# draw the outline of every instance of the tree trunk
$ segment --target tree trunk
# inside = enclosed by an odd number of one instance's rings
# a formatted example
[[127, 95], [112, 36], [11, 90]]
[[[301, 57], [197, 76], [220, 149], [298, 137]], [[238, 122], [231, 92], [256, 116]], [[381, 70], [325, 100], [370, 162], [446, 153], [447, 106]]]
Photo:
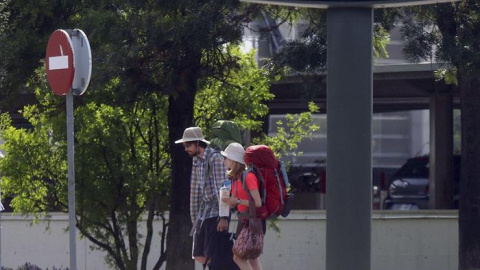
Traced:
[[463, 78], [459, 78], [459, 83], [461, 94], [461, 113], [462, 151], [459, 212], [459, 269], [462, 270], [480, 269], [480, 169], [480, 79], [476, 78], [469, 79]]
[[179, 95], [169, 97], [168, 120], [170, 149], [172, 161], [172, 176], [171, 191], [170, 212], [167, 239], [167, 257], [166, 270], [185, 270], [194, 269], [194, 262], [192, 258], [192, 239], [189, 234], [192, 224], [190, 218], [189, 202], [191, 165], [192, 161], [181, 145], [173, 143], [182, 137], [184, 129], [193, 125], [193, 109], [196, 90], [196, 73], [192, 68], [187, 72], [182, 72], [179, 76], [180, 83], [174, 93]]

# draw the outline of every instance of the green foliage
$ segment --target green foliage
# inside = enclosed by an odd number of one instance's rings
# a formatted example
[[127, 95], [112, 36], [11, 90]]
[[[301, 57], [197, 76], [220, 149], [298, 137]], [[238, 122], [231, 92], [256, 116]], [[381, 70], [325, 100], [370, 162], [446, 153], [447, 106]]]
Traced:
[[281, 51], [272, 58], [270, 63], [268, 64], [273, 71], [284, 72], [290, 73], [301, 72], [307, 74], [312, 74], [325, 71], [326, 67], [327, 55], [326, 51], [327, 49], [327, 44], [326, 37], [315, 33], [311, 33], [311, 36], [306, 36], [303, 40], [299, 40], [288, 42]]
[[238, 46], [227, 46], [227, 52], [240, 60], [238, 61], [239, 69], [233, 70], [224, 75], [224, 79], [207, 78], [203, 84], [205, 86], [196, 94], [195, 107], [195, 121], [196, 125], [205, 127], [207, 135], [210, 128], [216, 120], [226, 119], [234, 121], [243, 129], [260, 130], [262, 123], [260, 119], [268, 113], [268, 108], [265, 102], [273, 99], [274, 95], [269, 92], [270, 80], [267, 71], [263, 69], [259, 69], [255, 60], [253, 51], [246, 54], [242, 54]]
[[388, 53], [386, 47], [390, 41], [390, 35], [388, 31], [383, 27], [379, 24], [375, 24], [374, 27], [374, 37], [373, 42], [374, 48], [373, 53], [374, 57], [379, 58], [388, 58]]
[[[300, 72], [307, 74], [313, 74], [324, 71], [326, 69], [327, 43], [326, 38], [327, 34], [326, 19], [326, 12], [323, 10], [300, 9], [300, 16], [297, 16], [297, 21], [301, 18], [303, 18], [309, 22], [307, 28], [300, 34], [299, 39], [287, 42], [284, 46], [281, 51], [272, 57], [268, 64], [269, 68], [273, 71], [283, 73], [286, 71], [287, 74], [291, 73]], [[281, 20], [279, 17], [277, 20]]]
[[[312, 114], [318, 112], [318, 107], [313, 102], [309, 102], [309, 111], [294, 115], [290, 114], [287, 114], [285, 124], [281, 121], [277, 121], [278, 129], [274, 136], [263, 135], [261, 138], [257, 138], [252, 141], [256, 144], [265, 144], [271, 147], [278, 158], [280, 158], [288, 153], [294, 154], [298, 145], [302, 140], [311, 136], [313, 132], [319, 129], [320, 127], [312, 123]], [[295, 154], [301, 154], [300, 152]]]
[[2, 137], [5, 142], [1, 149], [6, 152], [6, 156], [0, 160], [0, 170], [3, 172], [2, 183], [3, 190], [6, 195], [15, 195], [10, 205], [19, 212], [28, 213], [44, 213], [56, 203], [66, 205], [66, 198], [56, 201], [50, 196], [58, 192], [62, 192], [65, 187], [66, 180], [66, 176], [64, 172], [67, 167], [66, 162], [63, 157], [64, 152], [59, 145], [51, 142], [49, 136], [51, 130], [48, 123], [44, 123], [45, 117], [38, 115], [38, 106], [26, 106], [23, 115], [35, 128], [31, 130], [13, 128], [7, 114], [2, 115], [1, 131]]
[[0, 36], [4, 30], [7, 26], [7, 20], [10, 15], [5, 9], [7, 5], [7, 1], [4, 0], [0, 1]]
[[480, 7], [477, 1], [470, 1], [465, 0], [460, 2], [414, 7], [404, 9], [405, 16], [402, 20], [403, 24], [402, 33], [406, 41], [404, 52], [409, 59], [415, 62], [435, 57], [437, 62], [449, 65], [438, 71], [438, 76], [446, 79], [447, 83], [457, 83], [458, 78], [453, 78], [458, 75], [457, 71], [462, 68], [462, 76], [475, 77], [480, 66], [480, 36], [478, 35], [480, 20], [478, 15], [480, 11]]
[[480, 67], [480, 37], [479, 33], [480, 29], [480, 5], [479, 1], [465, 0], [460, 2], [438, 5], [433, 14], [437, 26], [441, 34], [441, 42], [439, 42], [437, 56], [441, 62], [449, 63], [457, 68], [459, 73], [465, 78], [477, 78]]
[[[300, 9], [299, 15], [294, 17], [297, 21], [301, 18], [305, 19], [308, 23], [307, 27], [300, 35], [298, 40], [289, 41], [282, 49], [282, 51], [278, 53], [269, 61], [268, 65], [271, 70], [275, 72], [290, 74], [295, 74], [299, 72], [304, 75], [317, 74], [326, 70], [327, 59], [327, 18], [325, 10], [315, 9]], [[388, 54], [386, 47], [390, 39], [389, 32], [392, 28], [398, 16], [398, 10], [394, 9], [389, 9], [388, 11], [380, 10], [375, 10], [374, 16], [375, 20], [374, 27], [373, 53], [376, 58], [387, 58]]]
[[16, 269], [19, 270], [41, 270], [41, 268], [35, 265], [28, 263], [26, 263], [23, 265]]
[[26, 1], [18, 0], [14, 1], [6, 0], [0, 0], [0, 42], [2, 45], [0, 52], [0, 70], [4, 71], [8, 71], [8, 75], [3, 77], [0, 81], [1, 86], [0, 99], [3, 104], [16, 101], [19, 97], [13, 93], [18, 93], [17, 89], [21, 89], [27, 79], [32, 77], [36, 68], [42, 64], [40, 60], [44, 58], [47, 41], [50, 34], [58, 27], [67, 28], [73, 22], [68, 19], [72, 13], [73, 9], [72, 1]]
[[[222, 80], [209, 79], [202, 90], [197, 93], [195, 108], [196, 124], [205, 128], [205, 133], [209, 133], [210, 128], [215, 121], [222, 119], [228, 119], [234, 121], [245, 130], [260, 131], [263, 124], [263, 118], [268, 114], [268, 108], [265, 102], [273, 99], [273, 95], [269, 92], [270, 82], [268, 74], [265, 69], [259, 69], [255, 61], [253, 52], [242, 55], [237, 47], [228, 47], [231, 53], [239, 58], [240, 69], [232, 71]], [[298, 145], [303, 139], [309, 137], [319, 126], [312, 124], [312, 114], [318, 112], [318, 107], [311, 101], [307, 111], [296, 115], [288, 114], [285, 123], [279, 122], [279, 127], [274, 137], [263, 133], [259, 137], [253, 138], [253, 144], [265, 144], [270, 146], [279, 158], [287, 153], [300, 154], [295, 152]]]
[[437, 81], [443, 80], [448, 84], [452, 84], [456, 86], [458, 86], [458, 81], [457, 72], [458, 72], [456, 67], [454, 67], [449, 69], [443, 68], [439, 68], [438, 70], [434, 71], [434, 75], [435, 75]]
[[[166, 194], [168, 189], [170, 160], [166, 150], [167, 128], [163, 124], [166, 120], [166, 98], [161, 98], [156, 94], [151, 94], [134, 103], [131, 108], [122, 108], [101, 104], [89, 103], [77, 110], [77, 124], [83, 128], [76, 132], [76, 154], [80, 162], [78, 176], [81, 180], [82, 192], [80, 196], [86, 207], [93, 203], [97, 204], [101, 209], [105, 208], [105, 213], [86, 211], [84, 215], [104, 216], [112, 209], [122, 210], [119, 212], [141, 216], [142, 210], [146, 208], [146, 203], [162, 194]], [[133, 205], [137, 213], [128, 213]]]
[[434, 10], [431, 6], [423, 6], [419, 7], [405, 8], [405, 15], [402, 19], [404, 23], [401, 29], [401, 33], [405, 41], [405, 45], [403, 52], [407, 59], [412, 62], [418, 62], [428, 60], [432, 60], [435, 56], [435, 54], [433, 46], [439, 43], [441, 39], [441, 35], [438, 28], [435, 26], [433, 18]]
[[390, 41], [390, 36], [389, 32], [393, 29], [396, 23], [400, 17], [401, 11], [395, 8], [391, 8], [387, 9], [374, 9], [374, 26], [373, 53], [374, 57], [379, 58], [388, 58], [389, 56], [387, 49], [387, 46]]
[[[267, 14], [273, 18], [280, 21], [280, 24], [287, 23], [291, 24], [301, 20], [305, 13], [311, 12], [311, 9], [300, 8], [296, 7], [292, 7], [273, 5], [260, 5], [257, 13], [251, 14], [254, 16], [260, 16], [263, 12], [263, 14]], [[268, 31], [272, 29], [262, 29], [265, 31]]]

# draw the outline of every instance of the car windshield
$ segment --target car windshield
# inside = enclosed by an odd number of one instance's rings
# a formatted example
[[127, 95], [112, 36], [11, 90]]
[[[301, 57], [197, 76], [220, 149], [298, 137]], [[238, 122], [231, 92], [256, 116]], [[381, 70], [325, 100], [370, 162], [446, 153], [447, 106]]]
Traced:
[[394, 176], [397, 177], [402, 178], [406, 177], [413, 178], [428, 178], [429, 176], [429, 166], [428, 168], [429, 161], [427, 157], [423, 158], [416, 158], [410, 159], [396, 172]]

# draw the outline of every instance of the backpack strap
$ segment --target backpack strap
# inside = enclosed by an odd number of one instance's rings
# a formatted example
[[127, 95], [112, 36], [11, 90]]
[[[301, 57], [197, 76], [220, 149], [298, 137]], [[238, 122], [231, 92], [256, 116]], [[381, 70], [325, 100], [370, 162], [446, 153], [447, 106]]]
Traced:
[[205, 158], [206, 162], [206, 167], [204, 173], [205, 174], [204, 176], [205, 178], [203, 179], [209, 179], [207, 178], [213, 174], [211, 168], [213, 168], [213, 158], [215, 154], [220, 153], [217, 149], [211, 148], [212, 149], [211, 153], [209, 153]]
[[279, 175], [279, 173], [277, 169], [274, 169], [274, 173], [277, 181], [277, 184], [279, 191], [281, 203], [282, 205], [284, 204], [284, 200], [283, 195], [281, 181]]
[[251, 172], [254, 173], [258, 180], [260, 185], [259, 187], [262, 203], [262, 205], [265, 205], [266, 192], [265, 181], [262, 175], [255, 166], [252, 166], [243, 172], [242, 171], [241, 179], [243, 187], [243, 189], [247, 191], [250, 196], [251, 196], [250, 190], [248, 188], [246, 182], [246, 178], [247, 174]]
[[[222, 156], [219, 150], [215, 149], [212, 148], [212, 151], [208, 157], [206, 157], [207, 159], [207, 166], [205, 172], [205, 179], [208, 179], [209, 177], [213, 177], [213, 165], [214, 161], [213, 160], [216, 155], [220, 155], [222, 158]], [[217, 198], [217, 201], [220, 201], [219, 194], [219, 190], [217, 185], [215, 182], [214, 186], [215, 190], [215, 192], [214, 192]]]
[[246, 182], [246, 177], [248, 173], [253, 172], [253, 168], [251, 167], [247, 168], [249, 169], [243, 171], [241, 175], [241, 182], [244, 190], [248, 190], [247, 191], [250, 195], [250, 191], [247, 189]]
[[281, 161], [279, 161], [280, 170], [284, 181], [285, 185], [286, 188], [290, 187], [289, 179], [288, 178], [288, 173], [287, 175], [285, 164]]

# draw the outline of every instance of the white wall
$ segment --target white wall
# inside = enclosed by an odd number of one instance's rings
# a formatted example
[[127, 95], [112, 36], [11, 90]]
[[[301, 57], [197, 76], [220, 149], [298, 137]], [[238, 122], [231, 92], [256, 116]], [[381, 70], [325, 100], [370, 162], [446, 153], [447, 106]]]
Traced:
[[[458, 224], [456, 211], [426, 211], [374, 211], [372, 225], [372, 270], [449, 270], [458, 268]], [[69, 267], [69, 237], [65, 229], [68, 225], [68, 214], [53, 214], [50, 224], [50, 230], [46, 231], [46, 224], [42, 222], [34, 225], [30, 225], [32, 219], [12, 216], [4, 212], [1, 217], [1, 256], [3, 266], [15, 268], [27, 262], [35, 264], [43, 268], [62, 267]], [[264, 253], [261, 259], [265, 270], [302, 269], [325, 270], [326, 211], [313, 210], [302, 211], [297, 210], [291, 213], [288, 219], [280, 219], [278, 223], [281, 235], [272, 230], [267, 231]], [[99, 270], [110, 269], [104, 265], [103, 254], [98, 251], [92, 251], [89, 247], [90, 243], [85, 239], [77, 239], [77, 266], [79, 270]], [[158, 254], [160, 246], [154, 245], [151, 255]]]
[[[65, 268], [70, 266], [69, 257], [69, 237], [67, 229], [68, 227], [68, 214], [61, 214], [53, 213], [49, 225], [43, 221], [32, 225], [32, 218], [25, 218], [18, 216], [13, 216], [9, 213], [1, 213], [1, 256], [2, 266], [16, 269], [19, 266], [29, 262], [43, 268], [61, 267]], [[80, 270], [100, 270], [107, 269], [104, 265], [104, 260], [102, 254], [97, 251], [90, 250], [88, 241], [85, 238], [81, 239], [77, 239], [77, 268]]]

